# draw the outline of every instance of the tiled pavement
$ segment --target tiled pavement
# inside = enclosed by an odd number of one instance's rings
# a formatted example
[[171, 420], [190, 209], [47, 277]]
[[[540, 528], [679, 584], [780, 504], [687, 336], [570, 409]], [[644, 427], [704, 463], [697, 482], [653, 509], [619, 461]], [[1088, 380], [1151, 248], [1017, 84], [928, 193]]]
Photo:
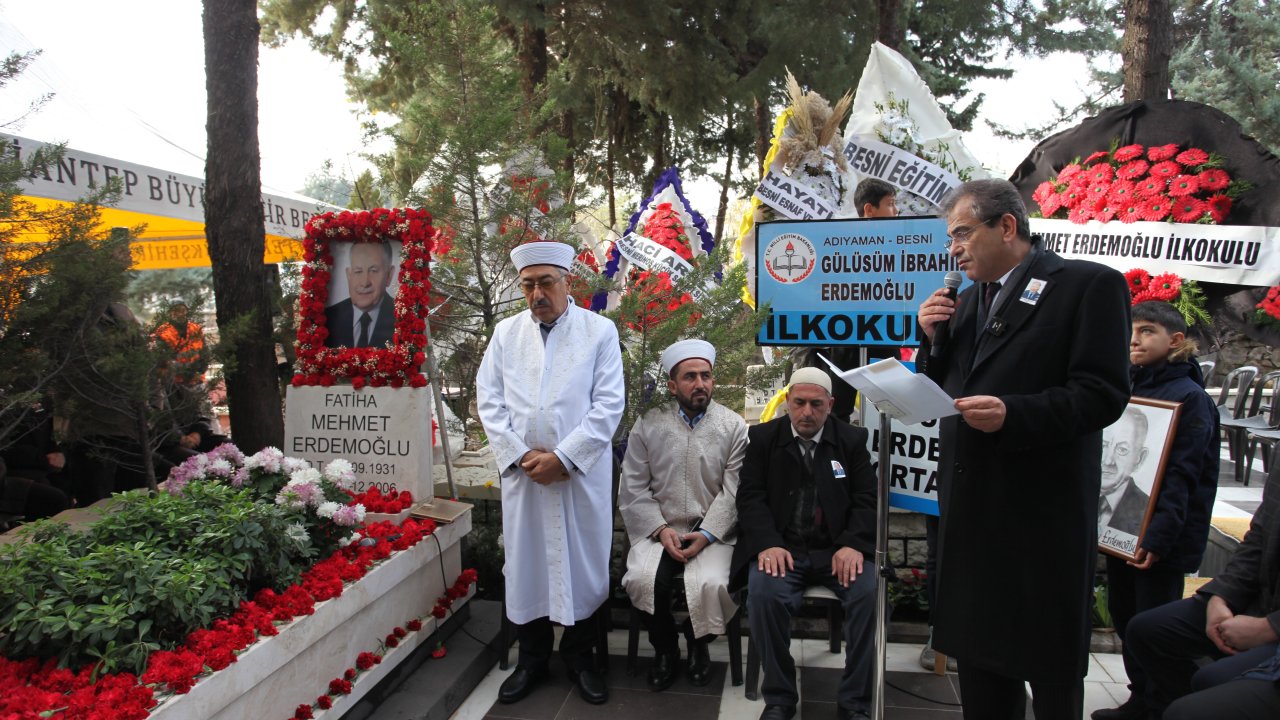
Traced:
[[[642, 643], [639, 673], [630, 677], [625, 669], [626, 633], [610, 632], [609, 703], [591, 707], [580, 699], [565, 674], [558, 666], [552, 679], [519, 703], [508, 705], [496, 704], [499, 685], [511, 673], [494, 668], [453, 716], [451, 720], [565, 720], [607, 718], [611, 720], [754, 720], [764, 708], [764, 702], [747, 700], [742, 686], [732, 686], [727, 670], [727, 643], [722, 637], [711, 646], [716, 668], [711, 685], [696, 689], [682, 679], [666, 692], [652, 693], [644, 687], [651, 652]], [[887, 720], [947, 720], [961, 718], [956, 675], [937, 676], [918, 667], [921, 645], [890, 643], [887, 654], [885, 703]], [[833, 718], [835, 709], [833, 700], [842, 665], [842, 655], [830, 654], [825, 640], [798, 639], [792, 642], [792, 653], [798, 666], [801, 701], [798, 718]], [[1085, 713], [1121, 704], [1128, 696], [1120, 655], [1093, 654], [1085, 681]]]

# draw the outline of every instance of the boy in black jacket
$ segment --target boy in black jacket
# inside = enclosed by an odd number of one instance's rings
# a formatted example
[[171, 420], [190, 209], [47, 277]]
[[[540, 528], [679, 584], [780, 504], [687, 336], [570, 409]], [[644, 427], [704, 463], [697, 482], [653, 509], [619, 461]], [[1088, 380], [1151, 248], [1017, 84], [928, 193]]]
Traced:
[[[1187, 325], [1179, 311], [1165, 302], [1147, 301], [1132, 307], [1132, 334], [1130, 345], [1132, 395], [1181, 403], [1181, 410], [1155, 508], [1133, 562], [1107, 555], [1108, 606], [1119, 636], [1125, 641], [1128, 622], [1138, 613], [1182, 598], [1185, 573], [1197, 570], [1205, 549], [1219, 473], [1219, 418], [1213, 401], [1204, 390], [1204, 380], [1194, 357], [1196, 343], [1186, 337]], [[1131, 698], [1118, 708], [1094, 711], [1093, 720], [1138, 720], [1148, 718], [1146, 674], [1133, 656], [1126, 641], [1122, 658], [1130, 681]]]

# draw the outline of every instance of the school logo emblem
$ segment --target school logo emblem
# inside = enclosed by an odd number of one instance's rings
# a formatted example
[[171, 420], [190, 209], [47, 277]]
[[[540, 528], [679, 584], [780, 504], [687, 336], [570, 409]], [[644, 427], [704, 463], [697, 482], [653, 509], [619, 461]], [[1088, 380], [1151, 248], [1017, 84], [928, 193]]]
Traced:
[[765, 250], [764, 257], [765, 268], [771, 277], [778, 282], [786, 284], [796, 284], [806, 279], [816, 267], [816, 251], [811, 242], [804, 236], [794, 233], [784, 233], [771, 241]]

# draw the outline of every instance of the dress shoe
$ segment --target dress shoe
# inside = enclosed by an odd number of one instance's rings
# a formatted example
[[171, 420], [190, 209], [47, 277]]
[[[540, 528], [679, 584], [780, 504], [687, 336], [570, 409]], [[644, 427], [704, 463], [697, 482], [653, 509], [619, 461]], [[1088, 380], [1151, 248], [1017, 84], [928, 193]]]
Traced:
[[765, 708], [760, 716], [760, 720], [791, 720], [794, 716], [797, 709], [793, 706], [778, 705], [768, 704]]
[[655, 656], [654, 661], [648, 675], [648, 686], [651, 691], [658, 692], [668, 689], [674, 682], [677, 676], [680, 657], [679, 650], [668, 652], [660, 652]]
[[579, 671], [576, 676], [575, 681], [580, 695], [584, 701], [595, 705], [604, 704], [608, 699], [608, 688], [602, 676], [594, 670], [588, 669]]
[[860, 710], [854, 710], [838, 706], [837, 704], [836, 711], [836, 716], [837, 720], [869, 720], [870, 716], [866, 711]]
[[688, 672], [690, 683], [695, 686], [702, 687], [709, 683], [712, 669], [707, 642], [695, 641], [690, 645], [689, 654]]
[[548, 677], [547, 667], [535, 667], [529, 668], [518, 666], [515, 670], [501, 685], [498, 698], [499, 702], [505, 704], [515, 703], [525, 697], [540, 683]]
[[1148, 711], [1144, 701], [1139, 698], [1131, 697], [1119, 707], [1096, 710], [1091, 715], [1092, 720], [1146, 720], [1148, 716]]

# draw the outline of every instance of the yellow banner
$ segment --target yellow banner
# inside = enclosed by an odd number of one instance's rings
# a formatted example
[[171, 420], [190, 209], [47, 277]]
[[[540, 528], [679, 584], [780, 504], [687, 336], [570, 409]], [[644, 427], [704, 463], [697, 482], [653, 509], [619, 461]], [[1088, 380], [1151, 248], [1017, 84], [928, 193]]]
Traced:
[[[165, 217], [104, 207], [100, 209], [101, 226], [104, 231], [111, 228], [145, 226], [131, 246], [135, 270], [150, 270], [207, 267], [211, 265], [206, 242], [203, 222]], [[271, 264], [301, 260], [303, 241], [277, 235], [267, 234], [263, 263]], [[71, 204], [66, 202], [33, 197], [24, 197], [40, 211], [50, 210]], [[19, 241], [43, 242], [48, 240], [42, 234], [29, 233], [18, 237]]]

